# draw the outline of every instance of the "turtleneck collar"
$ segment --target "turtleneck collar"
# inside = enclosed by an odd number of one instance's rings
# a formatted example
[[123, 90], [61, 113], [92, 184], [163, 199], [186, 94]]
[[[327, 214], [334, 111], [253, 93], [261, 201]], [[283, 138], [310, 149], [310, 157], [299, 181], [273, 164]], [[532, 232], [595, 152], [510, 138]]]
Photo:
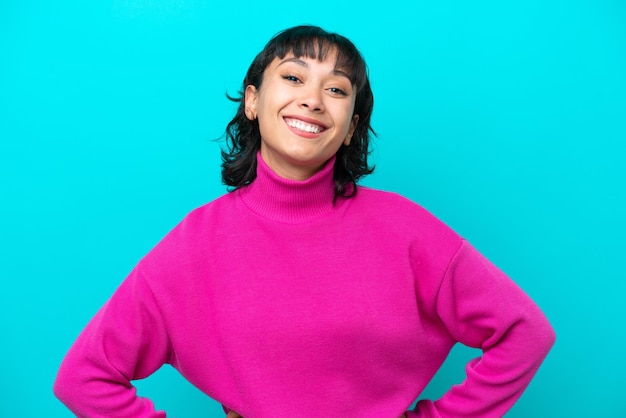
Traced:
[[252, 211], [271, 220], [288, 223], [298, 223], [308, 221], [331, 213], [335, 208], [333, 204], [334, 190], [334, 167], [335, 157], [331, 158], [322, 168], [321, 170], [308, 179], [303, 181], [292, 180], [278, 176], [263, 160], [259, 152], [257, 155], [257, 177], [252, 183], [237, 190], [243, 201]]

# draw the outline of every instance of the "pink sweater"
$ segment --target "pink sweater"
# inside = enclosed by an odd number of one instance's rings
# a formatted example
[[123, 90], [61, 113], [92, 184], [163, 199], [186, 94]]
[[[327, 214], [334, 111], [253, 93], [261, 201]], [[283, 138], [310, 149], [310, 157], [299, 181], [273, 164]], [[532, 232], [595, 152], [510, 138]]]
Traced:
[[193, 211], [145, 256], [82, 332], [63, 361], [54, 387], [56, 395], [79, 417], [164, 417], [148, 399], [138, 397], [130, 381], [148, 376], [167, 362], [204, 393], [246, 418], [317, 417], [397, 418], [408, 408], [432, 378], [456, 342], [483, 349], [483, 356], [467, 365], [467, 379], [436, 401], [422, 400], [409, 417], [501, 417], [517, 400], [553, 344], [555, 334], [541, 311], [520, 288], [464, 240], [421, 207], [397, 195], [360, 187], [356, 197], [333, 202], [332, 162], [313, 177], [301, 183], [277, 177], [259, 157], [258, 178], [251, 184]]

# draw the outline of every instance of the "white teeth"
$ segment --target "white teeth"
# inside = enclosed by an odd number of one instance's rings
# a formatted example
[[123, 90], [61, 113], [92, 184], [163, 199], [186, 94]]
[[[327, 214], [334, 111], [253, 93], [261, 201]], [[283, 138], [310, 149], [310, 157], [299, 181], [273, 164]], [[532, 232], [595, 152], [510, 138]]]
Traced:
[[320, 126], [306, 123], [296, 119], [287, 119], [287, 124], [290, 126], [299, 130], [311, 133], [319, 133], [322, 129]]

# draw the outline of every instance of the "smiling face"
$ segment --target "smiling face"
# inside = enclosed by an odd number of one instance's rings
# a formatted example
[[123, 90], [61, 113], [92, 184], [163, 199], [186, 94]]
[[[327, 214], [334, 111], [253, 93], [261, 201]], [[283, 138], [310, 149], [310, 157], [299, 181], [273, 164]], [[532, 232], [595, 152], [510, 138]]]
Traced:
[[246, 114], [250, 119], [257, 117], [261, 136], [261, 155], [266, 164], [277, 174], [282, 177], [297, 180], [307, 179], [317, 172], [337, 151], [342, 144], [348, 145], [358, 121], [358, 115], [354, 115], [354, 105], [357, 92], [346, 73], [336, 67], [336, 53], [327, 53], [323, 61], [303, 56], [297, 59], [293, 54], [288, 54], [283, 58], [275, 58], [265, 69], [261, 85], [258, 89], [251, 85], [247, 86], [245, 92], [245, 102]]

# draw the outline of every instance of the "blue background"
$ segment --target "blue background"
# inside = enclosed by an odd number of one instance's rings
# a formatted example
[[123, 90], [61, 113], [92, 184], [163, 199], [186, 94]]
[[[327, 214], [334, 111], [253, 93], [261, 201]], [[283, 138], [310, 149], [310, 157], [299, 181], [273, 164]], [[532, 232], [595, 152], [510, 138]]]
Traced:
[[[219, 178], [219, 138], [235, 109], [223, 94], [236, 92], [252, 58], [277, 31], [296, 24], [314, 23], [352, 38], [368, 60], [376, 102], [373, 123], [378, 132], [373, 157], [378, 169], [364, 184], [398, 192], [422, 204], [472, 242], [523, 287], [544, 310], [557, 331], [557, 343], [524, 396], [510, 412], [509, 417], [557, 417], [626, 416], [623, 399], [625, 370], [624, 281], [626, 95], [626, 4], [618, 0], [381, 2], [378, 6], [325, 0], [312, 3], [265, 1], [212, 2], [199, 0], [29, 1], [0, 2], [0, 300], [2, 417], [70, 417], [70, 413], [53, 397], [51, 387], [59, 363], [77, 334], [138, 260], [190, 210], [226, 192]], [[137, 384], [141, 393], [176, 417], [222, 417], [220, 408], [167, 367]], [[463, 364], [477, 352], [457, 347], [423, 396], [436, 397], [464, 377]]]

